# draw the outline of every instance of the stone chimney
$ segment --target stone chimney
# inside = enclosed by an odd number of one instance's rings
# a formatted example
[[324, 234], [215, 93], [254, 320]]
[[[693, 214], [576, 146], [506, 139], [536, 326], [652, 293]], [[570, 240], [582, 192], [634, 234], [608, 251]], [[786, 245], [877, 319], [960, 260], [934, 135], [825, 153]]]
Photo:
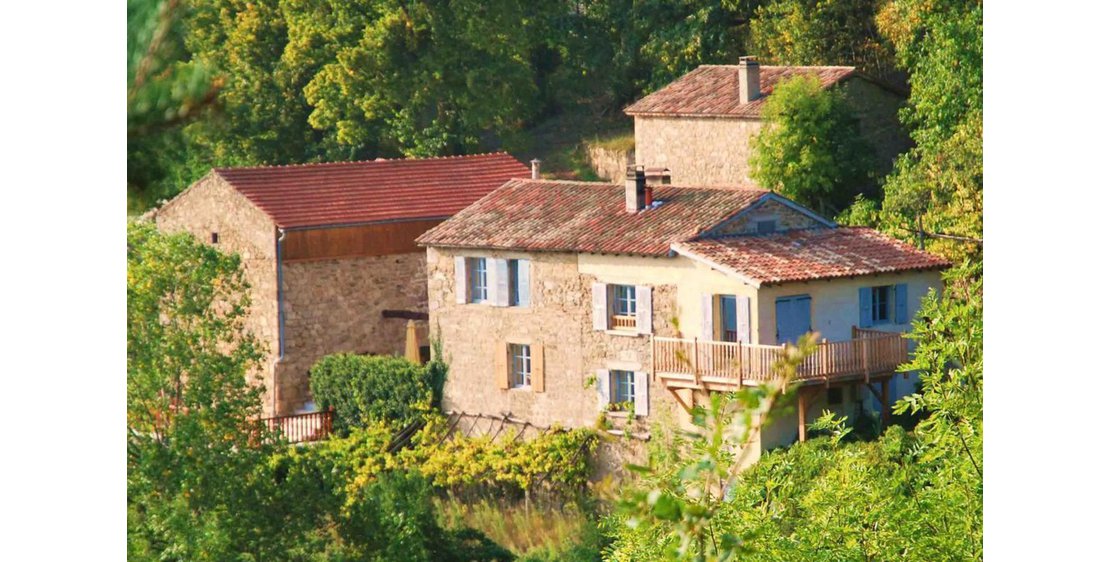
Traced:
[[626, 210], [629, 213], [635, 213], [646, 207], [647, 192], [646, 177], [644, 167], [640, 165], [638, 166], [628, 166], [626, 169], [625, 190]]
[[531, 167], [531, 179], [536, 180], [540, 179], [540, 170], [541, 160], [537, 159], [533, 159], [530, 161]]
[[739, 82], [739, 98], [741, 103], [745, 103], [753, 101], [760, 97], [760, 69], [758, 61], [753, 57], [748, 56], [744, 57], [740, 57], [738, 74]]

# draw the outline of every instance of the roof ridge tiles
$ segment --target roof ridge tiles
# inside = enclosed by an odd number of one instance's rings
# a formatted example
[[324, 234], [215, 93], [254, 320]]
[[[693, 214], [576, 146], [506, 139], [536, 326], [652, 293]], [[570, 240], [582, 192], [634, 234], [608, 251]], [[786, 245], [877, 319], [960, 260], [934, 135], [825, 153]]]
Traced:
[[310, 162], [283, 164], [262, 164], [246, 166], [215, 167], [211, 168], [218, 173], [221, 171], [238, 170], [277, 169], [335, 166], [384, 162], [412, 162], [470, 158], [484, 156], [503, 155], [509, 155], [508, 151], [491, 151], [482, 153], [421, 157], [409, 157], [381, 158], [346, 161], [320, 162]]

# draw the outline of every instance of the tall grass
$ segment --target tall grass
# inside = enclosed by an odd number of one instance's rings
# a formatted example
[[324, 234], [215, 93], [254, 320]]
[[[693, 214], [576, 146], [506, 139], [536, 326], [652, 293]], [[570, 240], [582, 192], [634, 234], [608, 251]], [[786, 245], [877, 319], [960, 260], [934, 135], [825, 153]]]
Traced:
[[573, 503], [558, 505], [533, 502], [529, 505], [521, 501], [481, 499], [473, 501], [464, 501], [452, 496], [434, 499], [440, 524], [448, 528], [470, 527], [480, 531], [491, 539], [519, 556], [532, 560], [600, 560], [599, 548], [596, 544], [599, 535], [589, 509]]

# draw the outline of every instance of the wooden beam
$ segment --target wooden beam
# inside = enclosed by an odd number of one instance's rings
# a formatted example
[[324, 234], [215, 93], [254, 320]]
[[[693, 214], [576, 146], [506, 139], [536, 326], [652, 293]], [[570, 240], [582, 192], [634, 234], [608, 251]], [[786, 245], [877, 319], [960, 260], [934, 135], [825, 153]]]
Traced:
[[890, 409], [889, 394], [890, 378], [884, 378], [881, 382], [881, 398], [882, 408], [881, 415], [883, 428], [887, 427], [890, 423], [891, 412]]
[[806, 442], [806, 394], [805, 389], [799, 389], [798, 396], [798, 420], [799, 442]]
[[688, 414], [692, 413], [692, 404], [688, 406], [677, 391], [677, 390], [668, 385], [666, 388], [674, 397], [676, 400], [683, 408]]
[[401, 310], [382, 310], [382, 318], [391, 318], [413, 320], [428, 320], [429, 316], [428, 313], [424, 312]]

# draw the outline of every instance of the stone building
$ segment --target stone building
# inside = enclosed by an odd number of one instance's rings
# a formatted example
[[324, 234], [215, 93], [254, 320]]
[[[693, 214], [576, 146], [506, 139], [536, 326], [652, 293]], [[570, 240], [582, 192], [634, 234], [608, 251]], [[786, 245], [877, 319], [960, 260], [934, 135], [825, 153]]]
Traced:
[[859, 73], [854, 67], [832, 66], [761, 66], [752, 59], [741, 59], [740, 65], [702, 65], [626, 108], [625, 113], [635, 119], [635, 161], [646, 166], [668, 168], [675, 183], [687, 185], [728, 185], [750, 180], [748, 163], [752, 138], [763, 126], [762, 112], [767, 97], [782, 80], [801, 75], [815, 75], [825, 88], [843, 88], [848, 101], [858, 116], [862, 135], [874, 149], [882, 173], [889, 171], [896, 156], [909, 147], [909, 140], [897, 119], [897, 111], [905, 99], [905, 93], [896, 88], [873, 80]]
[[185, 231], [226, 251], [239, 254], [250, 286], [252, 304], [246, 327], [269, 347], [262, 374], [266, 389], [264, 409], [270, 416], [297, 412], [309, 399], [308, 370], [320, 356], [338, 352], [403, 354], [407, 321], [415, 318], [422, 341], [427, 342], [426, 254], [413, 243], [416, 237], [512, 178], [528, 177], [529, 169], [506, 153], [454, 157], [215, 169], [155, 212], [155, 222], [163, 231]]
[[[853, 414], [865, 406], [878, 408], [911, 386], [893, 373], [909, 351], [902, 336], [927, 290], [941, 288], [940, 273], [947, 262], [869, 229], [844, 228], [776, 194], [745, 185], [722, 188], [650, 184], [641, 168], [630, 172], [625, 184], [515, 179], [418, 238], [417, 243], [426, 247], [430, 325], [442, 344], [450, 369], [444, 396], [446, 410], [521, 418], [540, 425], [589, 426], [605, 415], [618, 426], [629, 423], [640, 431], [649, 419], [670, 415], [681, 421], [690, 407], [705, 401], [709, 393], [767, 381], [781, 345], [813, 330], [825, 338], [814, 363], [802, 369], [801, 413], [811, 421], [824, 406]], [[760, 438], [764, 449], [805, 436], [790, 419], [765, 427]]]

